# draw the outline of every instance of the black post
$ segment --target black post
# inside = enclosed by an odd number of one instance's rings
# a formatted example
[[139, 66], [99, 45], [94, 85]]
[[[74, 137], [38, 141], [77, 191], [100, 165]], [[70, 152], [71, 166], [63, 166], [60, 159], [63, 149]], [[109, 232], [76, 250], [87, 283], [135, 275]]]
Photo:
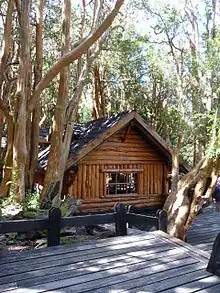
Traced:
[[159, 210], [157, 211], [158, 221], [158, 229], [166, 233], [167, 233], [167, 226], [168, 222], [167, 217], [167, 212], [163, 210]]
[[127, 235], [126, 215], [126, 212], [125, 205], [121, 203], [117, 203], [114, 208], [114, 210], [116, 213], [116, 224], [115, 222], [116, 234], [118, 236], [122, 236]]
[[220, 233], [219, 233], [216, 238], [213, 245], [211, 256], [209, 260], [208, 266], [207, 266], [206, 270], [211, 273], [215, 275], [220, 276]]
[[[128, 208], [128, 213], [132, 213], [133, 212], [133, 208], [132, 205], [129, 205]], [[128, 221], [128, 228], [132, 228], [132, 221]]]
[[60, 243], [60, 234], [61, 216], [61, 210], [58, 208], [52, 207], [49, 211], [49, 224], [47, 236], [47, 241], [48, 247], [53, 246], [59, 245]]

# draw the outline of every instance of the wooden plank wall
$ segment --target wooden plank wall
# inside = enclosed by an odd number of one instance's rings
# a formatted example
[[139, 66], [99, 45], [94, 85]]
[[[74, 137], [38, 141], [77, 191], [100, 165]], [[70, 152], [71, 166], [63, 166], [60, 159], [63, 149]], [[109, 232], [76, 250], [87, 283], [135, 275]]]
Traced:
[[84, 158], [80, 163], [93, 164], [99, 165], [104, 164], [140, 164], [151, 161], [153, 162], [157, 161], [161, 162], [163, 160], [160, 155], [151, 144], [146, 141], [144, 137], [142, 137], [138, 129], [133, 127], [128, 133], [126, 133], [127, 129], [121, 131], [109, 138], [97, 148]]
[[77, 198], [87, 199], [92, 198], [98, 198], [106, 196], [105, 192], [106, 182], [106, 173], [101, 170], [108, 169], [121, 169], [119, 170], [128, 169], [137, 169], [142, 170], [138, 174], [138, 195], [142, 196], [150, 194], [159, 194], [163, 193], [163, 165], [158, 163], [156, 164], [151, 163], [149, 164], [132, 164], [104, 165], [92, 165], [80, 164], [78, 167], [78, 172], [73, 182], [72, 188], [72, 195]]
[[[165, 182], [166, 177], [167, 179], [167, 168], [166, 163], [160, 155], [150, 143], [146, 142], [144, 138], [139, 134], [137, 129], [131, 128], [129, 132], [125, 129], [114, 135], [108, 139], [100, 146], [84, 158], [78, 165], [78, 171], [73, 181], [70, 193], [76, 198], [86, 200], [87, 202], [102, 201], [106, 199], [106, 173], [102, 171], [105, 169], [137, 169], [141, 171], [138, 174], [138, 195], [135, 196], [142, 199], [145, 203], [149, 200], [153, 198], [156, 202], [161, 203], [161, 194], [167, 192]], [[113, 195], [107, 198], [111, 201], [110, 197], [113, 197], [112, 202], [117, 197]], [[121, 196], [117, 196], [118, 199]], [[127, 196], [123, 198], [128, 198]]]

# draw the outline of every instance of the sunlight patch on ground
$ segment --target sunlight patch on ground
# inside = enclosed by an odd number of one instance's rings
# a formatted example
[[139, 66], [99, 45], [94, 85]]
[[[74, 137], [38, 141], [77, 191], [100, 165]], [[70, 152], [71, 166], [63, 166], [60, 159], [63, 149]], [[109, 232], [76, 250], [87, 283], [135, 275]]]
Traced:
[[21, 212], [22, 209], [20, 205], [16, 204], [10, 204], [12, 205], [7, 205], [7, 207], [3, 207], [1, 210], [2, 212], [2, 216], [5, 217], [9, 217], [17, 215], [20, 211]]
[[[112, 289], [107, 292], [109, 293], [117, 293], [122, 292], [122, 290], [120, 289]], [[124, 290], [123, 289], [123, 293], [129, 293], [129, 291], [128, 290]]]
[[178, 288], [174, 289], [175, 291], [173, 292], [178, 293], [188, 293], [195, 292], [201, 288], [194, 287], [192, 292], [192, 288], [188, 288], [182, 287], [184, 288]]

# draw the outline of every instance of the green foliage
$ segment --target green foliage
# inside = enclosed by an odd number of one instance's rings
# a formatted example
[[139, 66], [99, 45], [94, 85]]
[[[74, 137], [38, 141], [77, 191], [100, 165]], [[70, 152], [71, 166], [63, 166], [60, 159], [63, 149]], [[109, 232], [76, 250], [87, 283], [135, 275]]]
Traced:
[[0, 198], [0, 207], [1, 209], [5, 208], [10, 205], [15, 205], [16, 203], [14, 197], [15, 196], [11, 196], [4, 198]]
[[10, 233], [6, 233], [5, 236], [6, 236], [8, 241], [15, 241], [17, 236], [17, 233], [16, 232], [12, 232]]
[[[215, 158], [217, 158], [220, 154], [220, 115], [214, 111], [210, 113], [209, 118], [208, 125], [207, 129], [208, 129], [209, 140], [210, 142], [207, 148], [207, 153], [210, 157]], [[217, 114], [217, 118], [216, 116]]]
[[[220, 91], [220, 26], [216, 22], [214, 38], [211, 33], [211, 29], [207, 32], [203, 23], [208, 23], [210, 28], [213, 21], [213, 5], [211, 1], [202, 1], [204, 5], [200, 9], [193, 3], [187, 1], [178, 6], [173, 2], [168, 5], [166, 1], [136, 1], [135, 4], [129, 3], [126, 10], [127, 20], [120, 15], [118, 28], [110, 32], [110, 40], [98, 60], [99, 67], [104, 67], [107, 73], [102, 80], [104, 90], [108, 86], [110, 95], [106, 95], [106, 109], [109, 114], [116, 113], [130, 109], [136, 109], [166, 140], [168, 137], [174, 148], [177, 144], [179, 134], [183, 134], [181, 154], [191, 165], [195, 157], [202, 157], [209, 145], [210, 135], [209, 125], [211, 126], [213, 122], [210, 118], [210, 113], [219, 105]], [[82, 108], [81, 117], [89, 117], [90, 107]], [[140, 24], [141, 28], [129, 24], [138, 22], [138, 16], [142, 17]], [[180, 84], [182, 92], [181, 101], [178, 95]], [[215, 153], [219, 154], [219, 146], [215, 146]], [[85, 93], [85, 98], [89, 101], [89, 95]], [[190, 11], [194, 13], [195, 19], [192, 14], [188, 13]], [[197, 22], [192, 23], [193, 19]], [[199, 29], [197, 32], [197, 24]]]
[[6, 214], [6, 218], [20, 219], [29, 218], [34, 218], [38, 213], [40, 206], [40, 195], [36, 193], [26, 192], [25, 198], [23, 202], [20, 204], [16, 203], [15, 199], [16, 198], [12, 195], [6, 198], [0, 199], [0, 210], [5, 211], [4, 213]]
[[87, 101], [84, 99], [82, 99], [82, 101], [79, 107], [79, 114], [80, 120], [82, 123], [85, 122], [90, 121], [91, 117], [91, 107], [89, 107]]
[[40, 206], [40, 194], [36, 193], [32, 193], [27, 191], [25, 195], [24, 201], [22, 203], [22, 209], [25, 213], [30, 212], [35, 212], [39, 210]]

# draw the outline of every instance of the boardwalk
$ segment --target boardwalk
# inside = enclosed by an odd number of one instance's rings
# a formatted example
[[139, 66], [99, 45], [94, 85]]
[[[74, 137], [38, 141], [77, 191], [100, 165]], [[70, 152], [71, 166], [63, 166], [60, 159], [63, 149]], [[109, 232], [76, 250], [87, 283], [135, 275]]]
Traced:
[[204, 212], [198, 215], [195, 221], [189, 231], [188, 236], [188, 243], [202, 250], [207, 251], [211, 253], [213, 243], [216, 237], [220, 231], [220, 213], [215, 212], [215, 206], [213, 205], [204, 209]]
[[207, 272], [206, 269], [214, 239], [220, 231], [220, 214], [215, 212], [214, 206], [209, 206], [197, 217], [188, 234], [188, 244], [159, 231], [151, 232], [138, 231], [134, 229], [129, 230], [133, 235], [112, 238], [89, 242], [80, 245], [60, 246], [21, 253], [0, 258], [0, 292], [17, 293], [38, 293], [43, 292], [64, 293], [71, 292], [117, 293], [121, 292], [128, 293], [189, 293], [193, 292], [208, 293], [220, 293], [220, 278]]
[[220, 293], [220, 278], [210, 274], [205, 270], [209, 255], [193, 248], [189, 245], [170, 237], [162, 232], [156, 232], [143, 232], [139, 235], [118, 237], [95, 241], [81, 245], [61, 246], [28, 252], [24, 252], [18, 255], [4, 257], [0, 259], [0, 292], [21, 293], [28, 293], [47, 292], [62, 293], [71, 292], [116, 293], [120, 292], [129, 293], [153, 293], [157, 292], [172, 293], [187, 293], [191, 292], [212, 293]]

